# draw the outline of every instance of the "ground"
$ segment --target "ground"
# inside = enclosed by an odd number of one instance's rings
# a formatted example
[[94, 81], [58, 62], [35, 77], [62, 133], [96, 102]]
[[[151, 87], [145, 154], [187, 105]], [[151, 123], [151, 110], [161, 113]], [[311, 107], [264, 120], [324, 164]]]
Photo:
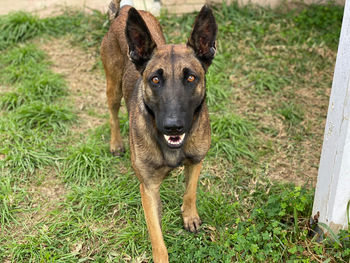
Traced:
[[[167, 178], [162, 186], [163, 215], [162, 226], [172, 262], [281, 262], [309, 260], [313, 262], [347, 262], [350, 251], [346, 231], [336, 243], [316, 243], [309, 235], [313, 190], [315, 185], [334, 67], [342, 13], [338, 6], [316, 7], [288, 11], [287, 15], [280, 10], [271, 10], [224, 5], [214, 10], [219, 26], [218, 52], [207, 76], [207, 97], [212, 128], [212, 145], [203, 165], [198, 192], [198, 210], [204, 223], [200, 233], [193, 235], [183, 230], [180, 209], [183, 186], [183, 169], [178, 169]], [[108, 151], [109, 132], [104, 73], [98, 53], [99, 42], [109, 27], [104, 14], [66, 13], [62, 11], [61, 17], [40, 19], [24, 16], [18, 26], [25, 25], [30, 37], [0, 39], [1, 54], [0, 59], [0, 170], [4, 176], [0, 176], [0, 260], [7, 262], [75, 262], [79, 261], [122, 262], [152, 262], [150, 245], [140, 202], [139, 184], [132, 171], [128, 147], [124, 157], [115, 158]], [[176, 43], [186, 41], [195, 15], [179, 17], [163, 15], [159, 18], [167, 39]], [[126, 109], [121, 110], [122, 134], [127, 147], [128, 123]], [[17, 16], [0, 21], [1, 25], [16, 23]]]
[[99, 115], [107, 114], [108, 110], [107, 105], [105, 89], [105, 80], [104, 75], [94, 69], [99, 60], [92, 49], [90, 53], [75, 46], [72, 46], [68, 39], [62, 38], [64, 39], [56, 39], [52, 41], [46, 41], [39, 45], [49, 56], [52, 63], [52, 70], [57, 73], [62, 74], [68, 82], [71, 94], [73, 98], [75, 108], [78, 109], [78, 114], [80, 119], [79, 126], [75, 127], [79, 132], [83, 133], [105, 122], [105, 119], [92, 116], [89, 116], [88, 111], [92, 109]]
[[[293, 182], [299, 185], [309, 182], [315, 187], [316, 181], [318, 164], [321, 150], [324, 125], [327, 108], [328, 97], [331, 86], [329, 85], [322, 96], [310, 87], [299, 89], [296, 94], [300, 103], [308, 106], [304, 120], [305, 124], [309, 125], [308, 130], [313, 136], [308, 141], [301, 141], [302, 146], [296, 149], [285, 140], [288, 135], [282, 118], [265, 113], [270, 110], [275, 99], [269, 97], [267, 101], [258, 100], [246, 93], [246, 89], [236, 89], [233, 95], [233, 101], [240, 106], [236, 108], [241, 113], [249, 115], [254, 112], [258, 112], [262, 123], [267, 126], [273, 122], [278, 133], [271, 138], [278, 149], [274, 150], [279, 153], [268, 160], [268, 174], [272, 179]], [[94, 54], [90, 54], [71, 45], [68, 40], [61, 39], [42, 44], [42, 48], [49, 54], [53, 63], [53, 70], [58, 73], [62, 73], [70, 83], [70, 88], [74, 97], [76, 109], [80, 109], [80, 117], [85, 120], [80, 124], [91, 129], [95, 124], [100, 124], [105, 120], [87, 115], [85, 111], [92, 107], [100, 114], [106, 113], [105, 83], [103, 74], [92, 70], [98, 59]], [[41, 16], [52, 16], [63, 11], [61, 6], [88, 10], [93, 9], [105, 12], [109, 1], [97, 1], [91, 0], [87, 1], [77, 0], [64, 2], [55, 0], [34, 2], [26, 0], [13, 2], [8, 1], [2, 4], [0, 14], [5, 14], [10, 11], [23, 10], [34, 11]], [[335, 61], [335, 51], [316, 48], [312, 52], [321, 57], [326, 57], [330, 60]], [[286, 46], [266, 45], [263, 51], [268, 53], [281, 52]], [[309, 76], [303, 76], [310, 79], [321, 77], [312, 75], [315, 70], [311, 70]], [[327, 74], [329, 82], [333, 71], [329, 72], [318, 72], [317, 74]], [[230, 78], [233, 86], [237, 80], [233, 74]], [[254, 108], [249, 107], [252, 99], [254, 103]], [[241, 49], [247, 48], [245, 43], [242, 43]], [[313, 120], [322, 115], [322, 120]], [[311, 49], [305, 45], [304, 49]], [[292, 85], [286, 88], [293, 89]]]
[[90, 9], [94, 9], [98, 10], [102, 12], [106, 12], [108, 5], [110, 1], [108, 0], [63, 0], [65, 1], [59, 0], [21, 0], [17, 1], [3, 0], [0, 9], [0, 15], [6, 14], [10, 12], [19, 11], [26, 11], [35, 13], [42, 17], [54, 15], [61, 12], [62, 7], [66, 7], [78, 9], [83, 9], [87, 11]]

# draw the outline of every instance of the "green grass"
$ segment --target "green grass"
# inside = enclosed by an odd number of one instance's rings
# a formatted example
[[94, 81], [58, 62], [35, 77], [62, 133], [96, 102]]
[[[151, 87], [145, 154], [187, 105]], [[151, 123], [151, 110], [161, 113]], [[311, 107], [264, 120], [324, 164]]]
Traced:
[[0, 180], [0, 225], [2, 229], [10, 222], [15, 220], [14, 214], [15, 214], [21, 210], [20, 204], [24, 199], [24, 193], [23, 189], [19, 188], [15, 183], [11, 182], [11, 179], [7, 177], [1, 177]]
[[44, 103], [39, 102], [35, 102], [18, 108], [14, 114], [14, 120], [22, 127], [32, 129], [36, 129], [43, 130], [41, 129], [56, 130], [65, 129], [67, 122], [72, 122], [75, 116], [68, 108], [64, 108], [57, 105], [52, 105]]
[[5, 16], [1, 16], [0, 21], [0, 29], [2, 33], [0, 39], [0, 50], [5, 49], [12, 45], [16, 43], [23, 42], [36, 36], [43, 31], [43, 25], [39, 18], [27, 13], [23, 12], [16, 12]]
[[29, 45], [16, 46], [7, 52], [2, 52], [0, 57], [0, 61], [1, 73], [2, 81], [7, 84], [12, 84], [26, 80], [32, 79], [38, 75], [40, 76], [46, 69], [47, 72], [47, 61], [45, 61], [45, 54], [41, 51], [36, 48], [33, 44], [27, 44]]
[[112, 164], [117, 165], [113, 161], [114, 159], [109, 152], [109, 148], [104, 145], [100, 145], [93, 141], [87, 141], [87, 142], [77, 146], [69, 150], [66, 159], [64, 167], [63, 176], [68, 180], [73, 181], [79, 184], [101, 179], [111, 174], [110, 173]]
[[55, 166], [55, 162], [61, 157], [56, 156], [57, 150], [52, 144], [52, 140], [57, 140], [56, 135], [41, 131], [37, 129], [33, 130], [24, 126], [23, 126], [12, 118], [9, 118], [0, 123], [1, 140], [0, 149], [0, 153], [5, 156], [3, 160], [0, 160], [0, 169], [10, 169], [11, 173], [18, 176], [13, 179], [19, 179], [21, 175], [33, 174], [36, 169], [41, 169], [46, 166]]
[[[322, 6], [303, 6], [289, 10], [274, 10], [233, 4], [216, 6], [214, 10], [219, 28], [216, 57], [207, 75], [207, 101], [209, 106], [212, 134], [211, 148], [205, 160], [198, 191], [197, 207], [203, 223], [200, 233], [192, 234], [183, 229], [180, 208], [184, 191], [184, 172], [173, 172], [161, 185], [162, 211], [162, 227], [171, 262], [348, 262], [350, 258], [349, 228], [340, 232], [335, 241], [330, 237], [318, 244], [309, 232], [308, 221], [311, 216], [314, 190], [311, 183], [316, 173], [312, 169], [318, 163], [327, 106], [342, 16], [342, 8], [330, 4]], [[66, 10], [62, 15], [41, 19], [27, 13], [15, 13], [0, 17], [0, 185], [0, 262], [151, 262], [151, 248], [141, 204], [138, 181], [131, 168], [130, 153], [127, 143], [128, 121], [126, 114], [121, 114], [121, 129], [127, 151], [125, 155], [117, 158], [110, 155], [108, 118], [92, 105], [88, 110], [75, 109], [73, 99], [87, 100], [90, 95], [82, 88], [77, 95], [70, 92], [73, 88], [65, 77], [52, 71], [51, 66], [55, 62], [37, 46], [45, 40], [49, 43], [61, 37], [69, 40], [75, 48], [86, 50], [86, 59], [91, 59], [90, 53], [97, 54], [99, 44], [109, 25], [105, 15], [95, 11], [90, 14]], [[169, 42], [178, 43], [186, 41], [191, 31], [194, 15], [176, 16], [162, 14], [159, 19]], [[89, 73], [103, 74], [96, 60]], [[83, 128], [90, 118], [103, 124]], [[302, 187], [289, 183], [300, 180]], [[293, 177], [284, 179], [285, 172]]]
[[283, 103], [277, 112], [281, 114], [281, 115], [284, 119], [284, 121], [288, 123], [290, 127], [295, 126], [299, 124], [304, 120], [304, 113], [302, 109], [301, 109], [299, 105], [295, 105], [294, 103], [288, 103], [290, 104], [284, 103]]
[[[43, 51], [39, 50], [32, 44], [22, 45], [9, 50], [9, 52], [3, 53], [0, 57], [1, 72], [0, 74], [5, 84], [10, 85], [16, 84], [14, 91], [5, 93], [0, 99], [0, 108], [8, 110], [13, 110], [25, 104], [29, 104], [38, 101], [50, 103], [66, 94], [66, 86], [65, 82], [60, 75], [54, 73], [49, 70], [49, 64]], [[39, 106], [32, 105], [32, 114], [35, 107], [37, 108], [36, 111], [40, 111], [39, 108], [45, 108], [43, 105]], [[49, 114], [47, 109], [45, 114]], [[22, 109], [23, 114], [26, 110]], [[31, 110], [27, 107], [27, 111]], [[24, 117], [29, 117], [28, 115]]]
[[[100, 36], [108, 30], [108, 20], [106, 15], [102, 15], [100, 12], [94, 11], [94, 15], [90, 16], [78, 11], [70, 10], [66, 9], [63, 15], [41, 19], [34, 15], [23, 12], [16, 12], [0, 17], [0, 29], [2, 33], [0, 36], [0, 50], [7, 49], [18, 43], [22, 43], [26, 41], [42, 35], [49, 36], [55, 36], [64, 35], [70, 33], [75, 33], [75, 41], [78, 42], [83, 43], [86, 47], [95, 45], [96, 46], [100, 40]], [[104, 26], [101, 27], [101, 20], [103, 20]]]
[[24, 104], [26, 100], [26, 97], [23, 96], [16, 92], [7, 92], [1, 96], [0, 103], [0, 108], [2, 109], [9, 110], [13, 110]]
[[213, 115], [211, 118], [212, 140], [212, 146], [209, 154], [218, 157], [223, 157], [230, 161], [230, 162], [234, 162], [241, 157], [251, 158], [254, 159], [253, 146], [254, 145], [253, 141], [254, 139], [252, 135], [256, 129], [253, 124], [238, 116], [233, 114], [228, 114], [226, 115], [217, 116]]
[[40, 98], [41, 100], [49, 103], [62, 96], [65, 95], [66, 84], [60, 75], [49, 72], [45, 72], [47, 73], [40, 76], [36, 75], [34, 78], [27, 81], [23, 81], [21, 85], [18, 88], [18, 92], [21, 94], [27, 94], [28, 97], [33, 99]]
[[68, 124], [74, 121], [75, 117], [74, 113], [66, 107], [54, 103], [54, 101], [66, 94], [66, 86], [65, 82], [60, 75], [53, 73], [49, 68], [49, 63], [44, 52], [40, 50], [33, 44], [23, 44], [25, 45], [15, 46], [0, 55], [2, 82], [7, 85], [12, 85], [12, 91], [4, 92], [0, 99], [0, 106], [3, 110], [3, 116], [0, 121], [0, 131], [2, 135], [2, 142], [0, 145], [0, 151], [5, 157], [0, 163], [2, 169], [10, 169], [13, 174], [22, 175], [33, 174], [37, 169], [41, 169], [46, 166], [56, 166], [55, 162], [62, 157], [57, 156], [57, 151], [52, 141], [60, 141], [59, 137], [65, 132]]

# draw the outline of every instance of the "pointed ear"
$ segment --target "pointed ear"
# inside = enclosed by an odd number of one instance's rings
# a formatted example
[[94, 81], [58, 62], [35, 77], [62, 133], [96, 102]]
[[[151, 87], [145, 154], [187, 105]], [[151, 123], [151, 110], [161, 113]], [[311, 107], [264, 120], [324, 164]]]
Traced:
[[206, 70], [210, 65], [215, 55], [216, 49], [215, 42], [217, 34], [217, 25], [212, 10], [206, 5], [204, 5], [196, 18], [190, 38], [188, 39], [187, 46], [191, 47], [194, 50], [197, 57], [201, 62], [204, 66]]
[[155, 43], [146, 24], [141, 16], [135, 8], [131, 8], [128, 12], [128, 17], [126, 23], [126, 27], [125, 32], [127, 43], [129, 47], [129, 52], [128, 54], [130, 59], [135, 65], [137, 70], [141, 71], [142, 73], [147, 63], [150, 59], [154, 50], [156, 47]]

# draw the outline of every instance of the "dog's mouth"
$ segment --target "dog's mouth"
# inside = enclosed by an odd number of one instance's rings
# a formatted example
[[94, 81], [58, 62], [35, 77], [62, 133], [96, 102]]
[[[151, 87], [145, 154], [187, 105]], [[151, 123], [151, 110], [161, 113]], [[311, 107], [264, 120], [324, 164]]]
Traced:
[[185, 133], [181, 134], [183, 135], [164, 135], [165, 140], [170, 148], [177, 148], [181, 147], [184, 141], [185, 135]]

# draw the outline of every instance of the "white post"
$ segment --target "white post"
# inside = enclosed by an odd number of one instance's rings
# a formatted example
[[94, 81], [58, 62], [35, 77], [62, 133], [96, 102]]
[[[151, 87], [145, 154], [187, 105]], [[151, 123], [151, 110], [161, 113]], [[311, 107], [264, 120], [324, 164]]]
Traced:
[[350, 0], [347, 0], [345, 4], [343, 20], [335, 68], [326, 124], [322, 152], [318, 174], [316, 190], [313, 207], [313, 215], [320, 213], [319, 222], [326, 223], [335, 233], [342, 229], [347, 228], [348, 224], [347, 219], [347, 205], [350, 199]]

